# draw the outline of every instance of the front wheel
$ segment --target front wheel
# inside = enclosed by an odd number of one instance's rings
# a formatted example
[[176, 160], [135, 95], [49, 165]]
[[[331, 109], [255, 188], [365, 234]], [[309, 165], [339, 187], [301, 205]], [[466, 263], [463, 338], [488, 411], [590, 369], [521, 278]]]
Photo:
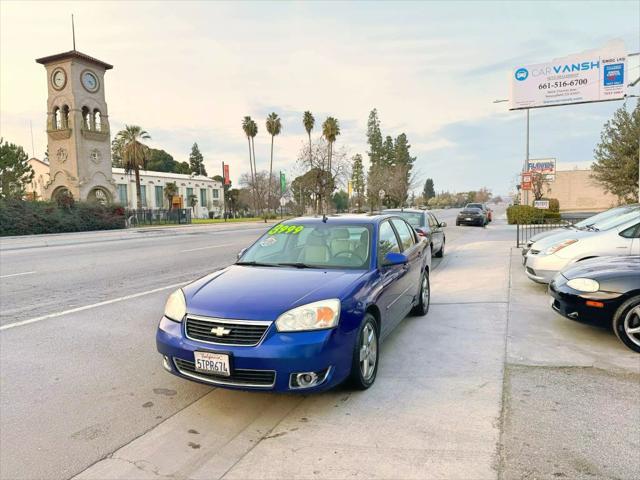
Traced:
[[430, 303], [430, 288], [429, 273], [425, 271], [422, 278], [421, 283], [420, 290], [418, 298], [418, 303], [414, 307], [411, 313], [416, 316], [423, 316], [427, 314], [429, 309]]
[[622, 304], [617, 310], [614, 316], [612, 326], [617, 337], [630, 349], [640, 353], [640, 295], [631, 298]]
[[351, 382], [354, 387], [359, 390], [364, 390], [369, 388], [375, 382], [378, 366], [378, 332], [375, 318], [370, 314], [366, 314], [363, 322], [359, 330], [355, 344], [353, 355], [351, 371]]
[[443, 240], [442, 244], [440, 249], [434, 256], [438, 258], [442, 258], [444, 256], [445, 246], [445, 241]]

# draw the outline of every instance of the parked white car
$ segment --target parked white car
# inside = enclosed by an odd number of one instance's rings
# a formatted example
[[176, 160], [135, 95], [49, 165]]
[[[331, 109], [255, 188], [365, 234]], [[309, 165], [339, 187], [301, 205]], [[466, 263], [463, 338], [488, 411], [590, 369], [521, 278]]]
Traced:
[[589, 217], [572, 225], [569, 224], [564, 227], [541, 232], [531, 237], [527, 242], [525, 246], [522, 250], [523, 262], [526, 255], [534, 243], [554, 235], [562, 234], [566, 235], [578, 230], [583, 230], [598, 224], [634, 211], [640, 212], [640, 204], [636, 203], [612, 208]]
[[[568, 231], [568, 235], [553, 235], [533, 244], [525, 259], [525, 270], [528, 277], [532, 280], [539, 283], [549, 283], [558, 272], [566, 266], [584, 259], [602, 256], [635, 255], [640, 254], [640, 212], [632, 212], [631, 217], [613, 227], [606, 222], [601, 223], [605, 227], [610, 227], [599, 230], [595, 227], [585, 230]], [[608, 221], [613, 222], [614, 218]]]

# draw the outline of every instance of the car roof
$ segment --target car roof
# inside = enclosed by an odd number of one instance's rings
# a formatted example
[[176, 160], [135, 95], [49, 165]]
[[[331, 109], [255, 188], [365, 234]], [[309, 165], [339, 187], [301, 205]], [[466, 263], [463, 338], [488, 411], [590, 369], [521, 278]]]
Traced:
[[315, 224], [325, 223], [329, 225], [333, 224], [338, 225], [353, 224], [351, 225], [370, 224], [376, 224], [387, 218], [396, 217], [396, 215], [380, 213], [382, 214], [347, 214], [327, 215], [325, 222], [323, 216], [307, 216], [288, 219], [283, 221], [283, 223], [296, 223], [308, 225]]
[[408, 208], [402, 209], [396, 208], [394, 209], [386, 209], [382, 210], [382, 213], [413, 213], [422, 214], [427, 213], [427, 211], [418, 209]]

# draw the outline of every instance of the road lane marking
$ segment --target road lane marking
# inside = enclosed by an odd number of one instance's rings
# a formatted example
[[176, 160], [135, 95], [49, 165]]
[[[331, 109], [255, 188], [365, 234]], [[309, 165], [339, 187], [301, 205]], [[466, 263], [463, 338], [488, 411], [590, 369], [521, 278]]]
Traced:
[[235, 243], [229, 243], [227, 244], [215, 245], [203, 247], [196, 248], [184, 250], [181, 250], [180, 253], [190, 252], [195, 251], [220, 247], [235, 245]]
[[28, 271], [30, 272], [13, 273], [15, 274], [0, 275], [0, 279], [3, 278], [7, 278], [16, 276], [20, 276], [24, 275], [33, 274], [37, 272], [35, 271]]
[[0, 331], [6, 330], [17, 327], [39, 322], [45, 320], [83, 311], [131, 299], [140, 297], [165, 290], [180, 287], [190, 282], [181, 282], [178, 283], [158, 288], [105, 301], [50, 314], [21, 321], [16, 322], [0, 326]]

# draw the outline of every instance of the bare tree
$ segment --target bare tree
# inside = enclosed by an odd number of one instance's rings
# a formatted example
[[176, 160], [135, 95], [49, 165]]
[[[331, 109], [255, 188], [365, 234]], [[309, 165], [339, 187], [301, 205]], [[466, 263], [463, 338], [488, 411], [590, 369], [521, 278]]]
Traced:
[[540, 200], [546, 193], [550, 193], [549, 183], [546, 178], [544, 174], [537, 172], [531, 172], [531, 186], [535, 201], [536, 200]]

